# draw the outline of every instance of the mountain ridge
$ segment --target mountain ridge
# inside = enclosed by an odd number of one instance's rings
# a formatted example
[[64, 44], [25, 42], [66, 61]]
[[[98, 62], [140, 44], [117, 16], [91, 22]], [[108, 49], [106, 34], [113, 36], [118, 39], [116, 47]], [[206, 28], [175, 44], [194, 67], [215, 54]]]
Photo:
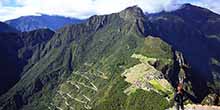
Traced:
[[[207, 40], [210, 36], [202, 34], [197, 26], [191, 26], [190, 23], [195, 21], [187, 21], [184, 16], [180, 16], [174, 12], [165, 12], [154, 15], [144, 15], [143, 11], [136, 7], [130, 7], [120, 12], [107, 15], [97, 16], [93, 16], [83, 23], [66, 26], [58, 30], [54, 34], [41, 51], [42, 55], [40, 59], [32, 66], [27, 70], [17, 84], [4, 95], [0, 97], [0, 106], [4, 109], [8, 110], [13, 109], [46, 109], [50, 108], [59, 109], [71, 109], [71, 107], [75, 109], [90, 109], [101, 110], [106, 109], [123, 110], [121, 109], [131, 110], [135, 108], [139, 110], [147, 109], [163, 110], [171, 105], [165, 97], [170, 93], [159, 86], [157, 79], [149, 82], [158, 93], [154, 91], [147, 91], [140, 89], [136, 89], [128, 96], [124, 91], [131, 87], [130, 83], [125, 81], [125, 76], [121, 76], [125, 69], [130, 69], [135, 70], [140, 62], [130, 57], [135, 54], [140, 54], [144, 56], [143, 64], [145, 63], [154, 70], [160, 71], [164, 78], [175, 88], [178, 82], [178, 80], [185, 77], [185, 84], [184, 89], [195, 98], [195, 103], [206, 103], [210, 98], [205, 96], [214, 92], [219, 98], [218, 87], [218, 81], [219, 73], [218, 69], [219, 55], [217, 51], [218, 44], [212, 44], [213, 40]], [[212, 34], [216, 35], [217, 32], [209, 32]], [[200, 66], [210, 68], [197, 68]], [[139, 78], [138, 81], [146, 81]], [[140, 85], [136, 81], [134, 85]], [[149, 105], [148, 101], [153, 102]], [[190, 101], [194, 101], [192, 97]], [[208, 80], [205, 76], [208, 75]], [[159, 93], [162, 89], [162, 94]], [[158, 104], [162, 106], [155, 106]], [[219, 42], [214, 39], [215, 42]], [[211, 64], [208, 62], [211, 60]], [[215, 103], [217, 106], [219, 103]], [[140, 83], [145, 84], [146, 82]]]
[[[5, 68], [1, 68], [2, 86], [0, 94], [4, 93], [5, 92], [11, 87], [21, 78], [23, 70], [24, 72], [26, 67], [27, 68], [32, 65], [30, 62], [35, 62], [39, 59], [40, 55], [40, 50], [45, 47], [44, 46], [45, 42], [47, 42], [50, 38], [51, 40], [51, 34], [55, 33], [54, 32], [50, 30], [40, 29], [41, 30], [37, 30], [29, 32], [22, 32], [24, 33], [19, 32], [15, 33], [15, 32], [0, 33], [1, 51], [5, 51], [2, 54], [2, 67], [6, 67]], [[33, 56], [36, 56], [31, 59], [29, 58]], [[31, 65], [27, 65], [28, 62]], [[8, 88], [4, 88], [5, 85]]]
[[9, 25], [2, 22], [0, 22], [0, 31], [1, 33], [6, 32], [4, 33], [11, 32], [17, 32], [19, 31], [14, 28], [10, 26]]

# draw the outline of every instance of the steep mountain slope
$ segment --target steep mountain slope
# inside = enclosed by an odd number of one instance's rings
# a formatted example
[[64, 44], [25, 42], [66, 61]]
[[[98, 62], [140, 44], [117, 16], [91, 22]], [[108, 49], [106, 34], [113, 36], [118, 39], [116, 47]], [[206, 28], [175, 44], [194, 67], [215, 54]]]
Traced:
[[0, 52], [1, 50], [0, 59], [0, 95], [5, 92], [17, 82], [19, 78], [19, 72], [23, 71], [22, 70], [21, 66], [19, 66], [21, 62], [17, 55], [18, 55], [18, 49], [22, 47], [23, 46], [21, 38], [18, 37], [20, 36], [16, 33], [0, 33]]
[[16, 73], [20, 71], [22, 71], [21, 70], [20, 66], [17, 66], [20, 62], [19, 58], [16, 56], [18, 52], [17, 53], [18, 49], [22, 46], [21, 40], [16, 33], [17, 32], [18, 32], [17, 30], [4, 23], [0, 22], [0, 52], [1, 50], [0, 59], [0, 88], [0, 95], [5, 92], [19, 80], [18, 76]]
[[[184, 110], [219, 110], [220, 108], [219, 106], [213, 106], [201, 105], [189, 104], [185, 106]], [[174, 106], [173, 108], [167, 109], [165, 110], [174, 110], [175, 108]]]
[[[151, 57], [157, 60], [158, 64], [150, 68], [155, 68], [161, 71], [165, 66], [169, 67], [172, 65], [172, 61], [168, 63], [166, 59], [172, 59], [172, 49], [165, 43], [160, 43], [156, 40], [153, 39], [148, 41], [143, 34], [146, 33], [145, 25], [144, 23], [145, 17], [141, 9], [137, 7], [131, 7], [121, 12], [109, 15], [91, 17], [87, 22], [80, 24], [65, 27], [57, 32], [47, 44], [42, 52], [43, 53], [47, 52], [41, 59], [26, 72], [18, 83], [6, 94], [1, 97], [1, 103], [2, 109], [17, 109], [22, 107], [22, 109], [43, 109], [54, 108], [59, 109], [59, 107], [68, 109], [68, 105], [70, 102], [75, 109], [93, 109], [97, 110], [110, 109], [124, 109], [122, 108], [132, 109], [132, 107], [137, 107], [141, 108], [147, 105], [152, 107], [154, 109], [161, 110], [168, 107], [168, 101], [155, 91], [147, 91], [137, 88], [137, 92], [132, 93], [131, 95], [128, 95], [123, 91], [128, 88], [130, 84], [126, 82], [121, 75], [124, 69], [134, 66], [140, 62], [130, 56], [135, 53], [141, 54], [148, 57]], [[81, 88], [78, 93], [75, 88], [67, 89], [72, 86], [67, 84], [68, 82], [77, 83], [75, 84]], [[62, 95], [66, 97], [65, 101], [73, 101], [69, 102], [63, 103]], [[158, 49], [151, 49], [153, 43]], [[139, 105], [138, 103], [144, 101], [145, 105]], [[130, 103], [137, 103], [135, 106], [131, 106]], [[135, 98], [138, 98], [137, 102], [133, 102]], [[90, 101], [86, 105], [84, 100]], [[149, 100], [153, 100], [151, 106]], [[162, 106], [155, 106], [156, 103]], [[144, 100], [140, 97], [146, 97]], [[148, 45], [149, 41], [152, 45]]]
[[18, 32], [16, 29], [2, 22], [0, 22], [0, 30], [1, 34], [3, 32]]
[[[208, 21], [211, 19], [217, 20], [219, 16], [205, 9], [187, 4], [181, 8], [172, 12], [163, 12], [156, 14], [144, 15], [141, 9], [135, 6], [126, 9], [118, 13], [100, 16], [93, 16], [85, 22], [78, 24], [66, 26], [56, 32], [51, 38], [48, 42], [44, 42], [44, 48], [40, 49], [40, 59], [33, 63], [28, 62], [27, 65], [32, 64], [22, 72], [24, 74], [17, 84], [5, 94], [0, 97], [0, 109], [7, 110], [14, 110], [18, 109], [27, 110], [51, 109], [68, 110], [70, 109], [83, 110], [89, 109], [94, 110], [152, 110], [163, 110], [171, 106], [174, 90], [179, 80], [184, 80], [186, 93], [187, 91], [191, 102], [205, 103], [210, 100], [215, 99], [207, 104], [219, 105], [219, 89], [219, 54], [217, 50], [219, 45], [218, 32], [213, 30], [211, 31], [206, 30], [200, 26], [196, 19], [200, 18], [203, 20], [203, 15], [212, 16], [205, 19], [201, 24], [210, 26]], [[186, 10], [192, 10], [191, 19], [187, 14]], [[34, 60], [35, 53], [28, 58]], [[199, 17], [194, 18], [195, 13]]]
[[48, 28], [52, 30], [56, 30], [64, 26], [65, 25], [70, 24], [74, 24], [82, 22], [83, 20], [73, 18], [69, 18], [61, 16], [52, 16], [43, 14], [39, 16], [25, 16], [15, 19], [6, 21], [4, 22], [14, 27], [18, 30], [22, 31], [22, 32], [26, 31], [30, 31], [43, 28]]
[[[22, 75], [22, 71], [23, 72], [32, 65], [40, 59], [41, 53], [40, 51], [44, 48], [45, 43], [49, 40], [50, 40], [54, 32], [50, 30], [45, 30], [41, 29], [43, 30], [38, 30], [30, 32], [20, 33], [9, 33], [3, 32], [5, 33], [0, 33], [0, 44], [1, 58], [1, 67], [0, 71], [1, 79], [1, 83], [0, 94], [4, 93], [5, 92], [9, 89], [19, 80]], [[32, 57], [32, 59], [29, 58]]]
[[41, 52], [45, 47], [46, 43], [51, 39], [55, 32], [51, 31], [53, 30], [45, 29], [39, 29], [37, 30], [36, 30], [28, 32], [24, 32], [21, 34], [21, 38], [24, 44], [24, 46], [23, 47], [19, 49], [19, 53], [18, 55], [20, 59], [24, 61], [23, 67], [24, 65], [25, 67], [23, 69], [23, 73], [27, 70], [39, 60], [40, 60], [41, 56], [47, 53], [43, 53]]
[[153, 15], [149, 15], [149, 19], [154, 29], [151, 34], [155, 36], [161, 36], [162, 39], [172, 45], [174, 49], [178, 50], [182, 52], [185, 58], [185, 62], [191, 67], [184, 70], [189, 72], [186, 74], [187, 80], [189, 80], [193, 87], [192, 89], [200, 102], [209, 92], [214, 93], [219, 95], [219, 87], [220, 69], [219, 65], [220, 55], [219, 50], [220, 45], [219, 36], [220, 31], [216, 30], [220, 25], [219, 20], [220, 16], [206, 9], [188, 4], [184, 4], [181, 9], [171, 12], [164, 12], [157, 14]]

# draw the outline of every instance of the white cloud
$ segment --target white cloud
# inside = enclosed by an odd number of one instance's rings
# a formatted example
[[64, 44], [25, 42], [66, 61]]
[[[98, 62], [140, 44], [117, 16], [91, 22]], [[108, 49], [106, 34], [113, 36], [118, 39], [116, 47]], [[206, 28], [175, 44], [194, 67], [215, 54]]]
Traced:
[[81, 18], [85, 18], [95, 14], [101, 15], [102, 14], [107, 14], [117, 12], [122, 10], [129, 6], [136, 5], [137, 5], [147, 12], [152, 13], [158, 12], [164, 10], [169, 11], [178, 8], [177, 4], [186, 2], [190, 2], [194, 4], [208, 8], [220, 13], [219, 4], [220, 6], [220, 0], [15, 0], [17, 6], [11, 7], [10, 7], [3, 5], [10, 0], [1, 0], [0, 3], [0, 20], [3, 21], [9, 19], [15, 18], [20, 16], [31, 15], [36, 15], [36, 13], [40, 13], [60, 15], [74, 17]]
[[197, 0], [191, 3], [193, 4], [207, 8], [219, 14], [220, 14], [220, 0]]

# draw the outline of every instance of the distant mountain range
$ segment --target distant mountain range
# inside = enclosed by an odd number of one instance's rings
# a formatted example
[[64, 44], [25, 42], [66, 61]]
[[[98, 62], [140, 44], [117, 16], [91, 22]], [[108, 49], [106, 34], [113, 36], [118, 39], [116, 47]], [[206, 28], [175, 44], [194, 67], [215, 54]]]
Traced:
[[59, 16], [51, 15], [42, 14], [38, 16], [23, 16], [16, 19], [8, 20], [4, 22], [10, 25], [18, 30], [23, 32], [26, 31], [30, 31], [38, 29], [42, 29], [42, 28], [46, 29], [47, 28], [55, 31], [56, 30], [64, 26], [65, 25], [71, 24], [75, 24], [83, 22], [84, 20], [73, 18], [66, 17], [62, 16]]
[[[220, 15], [217, 14], [207, 9], [189, 4], [184, 4], [181, 8], [170, 12], [163, 12], [152, 14], [144, 13], [138, 6], [129, 7], [117, 13], [99, 16], [95, 15], [80, 23], [67, 25], [59, 29], [55, 32], [49, 29], [39, 29], [26, 32], [14, 31], [9, 25], [8, 30], [0, 31], [0, 87], [0, 110], [72, 110], [164, 110], [173, 106], [173, 97], [177, 86], [182, 80], [184, 84], [183, 88], [188, 96], [188, 103], [204, 104], [209, 105], [216, 105], [220, 106], [220, 43]], [[3, 23], [1, 29], [8, 25]]]

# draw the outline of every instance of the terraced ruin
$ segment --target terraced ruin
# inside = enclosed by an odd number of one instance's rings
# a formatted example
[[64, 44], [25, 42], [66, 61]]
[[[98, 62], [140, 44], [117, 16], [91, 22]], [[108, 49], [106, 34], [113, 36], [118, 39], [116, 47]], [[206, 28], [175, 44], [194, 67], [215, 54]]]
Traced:
[[[133, 92], [135, 92], [136, 89], [141, 89], [149, 91], [153, 90], [154, 91], [162, 95], [167, 96], [168, 99], [173, 97], [174, 90], [173, 89], [171, 85], [165, 78], [162, 72], [157, 70], [152, 64], [154, 64], [156, 63], [158, 59], [156, 58], [149, 58], [140, 54], [134, 54], [130, 57], [138, 59], [141, 63], [138, 64], [128, 69], [126, 69], [122, 76], [125, 77], [125, 81], [126, 81], [132, 84], [131, 86], [124, 91], [125, 93], [130, 94]], [[171, 59], [166, 59], [169, 61], [171, 62]]]

